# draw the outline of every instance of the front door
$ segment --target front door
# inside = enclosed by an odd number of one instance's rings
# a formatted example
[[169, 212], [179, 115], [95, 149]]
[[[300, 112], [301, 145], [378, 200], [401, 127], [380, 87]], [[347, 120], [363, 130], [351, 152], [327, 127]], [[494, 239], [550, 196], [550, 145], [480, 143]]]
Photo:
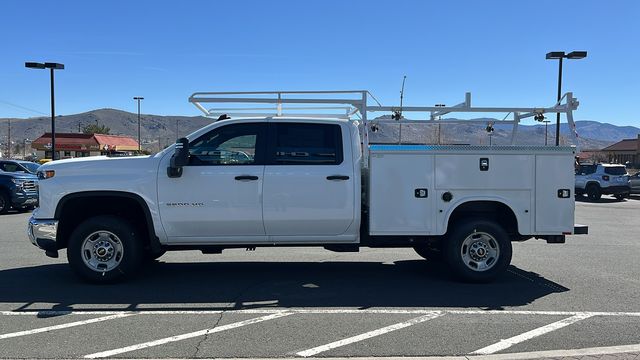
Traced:
[[273, 241], [309, 242], [326, 240], [343, 241], [355, 241], [355, 235], [350, 239], [339, 239], [335, 237], [346, 233], [350, 228], [354, 220], [355, 198], [356, 180], [351, 150], [342, 144], [350, 144], [349, 128], [337, 124], [280, 122], [271, 122], [269, 129], [269, 142], [264, 181], [264, 220], [266, 233]]
[[169, 243], [188, 244], [217, 243], [252, 243], [266, 240], [262, 212], [262, 190], [263, 184], [266, 123], [243, 123], [224, 125], [214, 129], [190, 143], [190, 155], [189, 164], [183, 167], [183, 175], [177, 178], [169, 178], [165, 172], [159, 171], [158, 189], [160, 213]]

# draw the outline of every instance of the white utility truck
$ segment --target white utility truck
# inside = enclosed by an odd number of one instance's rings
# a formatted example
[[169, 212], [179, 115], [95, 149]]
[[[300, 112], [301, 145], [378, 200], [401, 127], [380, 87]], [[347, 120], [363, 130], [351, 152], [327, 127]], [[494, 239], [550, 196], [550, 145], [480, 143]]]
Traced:
[[[275, 246], [319, 246], [332, 251], [357, 251], [361, 247], [411, 247], [428, 260], [443, 260], [461, 280], [487, 282], [504, 272], [512, 259], [512, 242], [536, 238], [552, 243], [564, 243], [566, 235], [587, 233], [587, 226], [574, 226], [574, 146], [521, 146], [421, 145], [401, 143], [378, 145], [369, 143], [369, 132], [381, 129], [379, 123], [398, 124], [438, 122], [444, 113], [512, 113], [514, 119], [499, 122], [513, 125], [514, 135], [520, 120], [528, 117], [543, 118], [545, 113], [565, 113], [573, 129], [572, 111], [579, 105], [570, 92], [550, 108], [500, 108], [472, 107], [470, 93], [462, 104], [450, 107], [394, 107], [366, 105], [371, 96], [367, 91], [308, 92], [194, 93], [189, 100], [215, 121], [153, 156], [122, 158], [96, 157], [52, 161], [40, 167], [40, 206], [29, 219], [28, 234], [32, 243], [54, 258], [65, 247], [70, 265], [79, 276], [92, 282], [112, 282], [134, 274], [139, 267], [171, 250], [200, 250], [204, 253], [220, 253], [223, 249]], [[407, 120], [401, 113], [427, 114], [424, 120]], [[367, 115], [378, 112], [393, 115], [370, 121]], [[208, 110], [203, 104], [218, 105]]]

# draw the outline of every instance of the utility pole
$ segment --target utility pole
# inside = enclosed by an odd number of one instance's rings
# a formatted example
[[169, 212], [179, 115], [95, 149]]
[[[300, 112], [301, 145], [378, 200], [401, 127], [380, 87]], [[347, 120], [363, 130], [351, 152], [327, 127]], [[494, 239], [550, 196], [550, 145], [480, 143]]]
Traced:
[[[438, 115], [438, 126], [437, 130], [438, 134], [438, 145], [441, 145], [441, 127], [440, 123], [441, 119], [441, 115]], [[443, 104], [435, 104], [436, 107], [444, 107], [447, 105]]]
[[141, 97], [137, 96], [132, 98], [137, 101], [138, 119], [138, 142], [139, 146], [138, 151], [140, 154], [141, 150], [141, 127], [140, 108], [140, 101], [144, 99], [144, 97]]
[[11, 159], [11, 121], [12, 120], [8, 119], [8, 145], [7, 158]]
[[547, 141], [548, 137], [547, 135], [548, 133], [547, 131], [548, 127], [548, 123], [551, 121], [549, 120], [545, 120], [543, 121], [545, 124], [545, 147], [548, 143], [548, 139]]

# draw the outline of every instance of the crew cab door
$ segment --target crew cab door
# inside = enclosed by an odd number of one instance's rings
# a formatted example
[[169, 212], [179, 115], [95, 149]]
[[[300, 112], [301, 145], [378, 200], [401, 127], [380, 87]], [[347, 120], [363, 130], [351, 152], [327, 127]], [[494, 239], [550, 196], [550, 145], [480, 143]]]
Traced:
[[263, 207], [265, 230], [271, 241], [284, 242], [343, 241], [347, 242], [355, 240], [355, 235], [342, 237], [350, 228], [354, 220], [355, 200], [354, 193], [356, 188], [354, 172], [353, 157], [351, 152], [349, 128], [335, 123], [319, 123], [271, 122], [269, 126], [269, 136], [267, 160], [264, 179], [264, 202]]
[[161, 219], [170, 243], [194, 244], [205, 243], [253, 243], [266, 240], [262, 214], [262, 192], [264, 168], [264, 156], [266, 148], [266, 123], [239, 123], [220, 126], [189, 143], [189, 164], [183, 167], [182, 177], [170, 178], [160, 169], [158, 184], [158, 194]]

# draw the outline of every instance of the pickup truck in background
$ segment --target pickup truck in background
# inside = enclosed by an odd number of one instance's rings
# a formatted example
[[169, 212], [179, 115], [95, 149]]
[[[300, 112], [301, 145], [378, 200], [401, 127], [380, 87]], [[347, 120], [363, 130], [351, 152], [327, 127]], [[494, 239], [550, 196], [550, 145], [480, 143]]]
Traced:
[[19, 211], [26, 211], [31, 210], [38, 205], [38, 183], [37, 176], [24, 172], [7, 172], [0, 170], [0, 214], [4, 214], [13, 208]]
[[[552, 243], [564, 243], [566, 235], [587, 233], [587, 226], [574, 226], [574, 147], [427, 145], [368, 145], [368, 123], [337, 116], [283, 116], [279, 105], [277, 115], [230, 118], [226, 115], [153, 156], [122, 158], [93, 157], [54, 161], [40, 166], [40, 205], [27, 224], [30, 241], [54, 258], [66, 247], [69, 264], [80, 277], [95, 283], [113, 282], [131, 275], [148, 260], [172, 250], [200, 250], [204, 253], [221, 253], [224, 249], [275, 246], [316, 246], [337, 252], [356, 252], [362, 247], [411, 247], [428, 260], [442, 258], [462, 281], [487, 282], [505, 272], [512, 258], [512, 242], [536, 238]], [[354, 100], [361, 112], [374, 111]], [[281, 93], [273, 102], [282, 105]], [[319, 98], [316, 102], [338, 101]], [[551, 110], [572, 110], [568, 106]]]

